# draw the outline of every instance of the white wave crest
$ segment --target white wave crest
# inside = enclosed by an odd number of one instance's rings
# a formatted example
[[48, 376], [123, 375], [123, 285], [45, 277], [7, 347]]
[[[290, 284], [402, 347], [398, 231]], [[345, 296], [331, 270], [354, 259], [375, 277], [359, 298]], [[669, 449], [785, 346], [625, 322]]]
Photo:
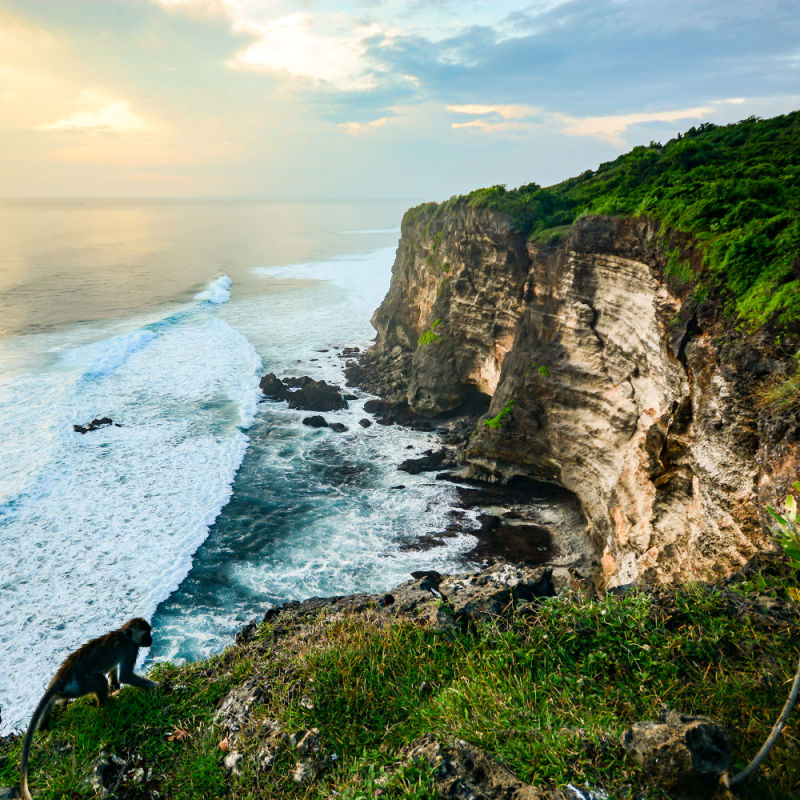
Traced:
[[214, 304], [221, 304], [227, 302], [230, 298], [230, 290], [232, 283], [231, 278], [226, 275], [222, 275], [210, 283], [206, 289], [196, 295], [194, 299], [199, 300], [204, 300]]
[[157, 338], [157, 334], [150, 330], [139, 329], [132, 332], [124, 334], [102, 341], [68, 350], [63, 355], [63, 363], [69, 367], [79, 367], [84, 369], [83, 377], [88, 380], [111, 376], [129, 360], [132, 355]]

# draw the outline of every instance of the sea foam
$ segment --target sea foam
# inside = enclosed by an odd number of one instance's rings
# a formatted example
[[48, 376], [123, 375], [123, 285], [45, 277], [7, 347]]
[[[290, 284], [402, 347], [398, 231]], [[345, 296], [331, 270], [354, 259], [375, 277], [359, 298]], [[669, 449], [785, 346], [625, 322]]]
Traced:
[[[159, 602], [180, 584], [211, 524], [230, 497], [232, 481], [247, 448], [247, 433], [256, 411], [261, 360], [247, 338], [216, 316], [216, 306], [200, 302], [162, 319], [141, 322], [130, 332], [113, 335], [89, 344], [68, 345], [85, 340], [85, 329], [62, 333], [62, 353], [48, 368], [15, 376], [14, 387], [0, 391], [0, 420], [11, 465], [0, 468], [0, 533], [0, 649], [4, 651], [2, 676], [0, 686], [5, 731], [23, 724], [62, 656], [90, 637], [115, 627], [132, 615], [151, 616]], [[81, 435], [71, 428], [99, 416], [110, 416], [117, 424]], [[32, 337], [16, 346], [38, 348], [42, 344]]]

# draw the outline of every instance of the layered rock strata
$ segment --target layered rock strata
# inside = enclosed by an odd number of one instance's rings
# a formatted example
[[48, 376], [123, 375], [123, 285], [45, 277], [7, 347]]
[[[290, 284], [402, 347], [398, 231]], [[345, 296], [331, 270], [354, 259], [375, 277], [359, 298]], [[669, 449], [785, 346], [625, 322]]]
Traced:
[[421, 416], [435, 416], [473, 403], [477, 392], [492, 400], [465, 449], [464, 476], [507, 484], [516, 477], [552, 481], [574, 492], [581, 502], [601, 565], [598, 582], [610, 587], [632, 582], [701, 578], [730, 574], [757, 551], [772, 547], [763, 523], [763, 504], [776, 501], [800, 466], [796, 442], [764, 432], [749, 392], [765, 357], [744, 347], [733, 356], [712, 307], [692, 301], [688, 287], [667, 274], [668, 255], [699, 267], [700, 257], [686, 237], [666, 236], [647, 218], [583, 217], [565, 232], [546, 241], [526, 240], [505, 216], [490, 210], [429, 205], [410, 210], [404, 220], [390, 290], [372, 320], [378, 334], [375, 344], [350, 373], [352, 380]]

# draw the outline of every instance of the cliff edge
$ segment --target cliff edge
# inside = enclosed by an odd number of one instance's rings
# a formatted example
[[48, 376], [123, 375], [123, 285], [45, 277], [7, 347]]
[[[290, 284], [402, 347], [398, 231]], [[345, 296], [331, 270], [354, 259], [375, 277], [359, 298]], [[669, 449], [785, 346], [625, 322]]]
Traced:
[[757, 409], [752, 393], [764, 377], [789, 370], [767, 335], [741, 335], [719, 312], [719, 302], [693, 300], [691, 274], [702, 265], [702, 254], [689, 235], [668, 232], [648, 217], [583, 216], [571, 224], [528, 239], [503, 212], [453, 203], [418, 206], [405, 215], [389, 292], [373, 317], [377, 340], [350, 374], [352, 380], [419, 415], [435, 417], [474, 403], [481, 395], [489, 405], [463, 451], [463, 476], [503, 484], [520, 477], [559, 484], [579, 497], [601, 566], [598, 582], [609, 587], [641, 580], [658, 582], [726, 576], [771, 544], [763, 506], [778, 503], [800, 467], [797, 415]]

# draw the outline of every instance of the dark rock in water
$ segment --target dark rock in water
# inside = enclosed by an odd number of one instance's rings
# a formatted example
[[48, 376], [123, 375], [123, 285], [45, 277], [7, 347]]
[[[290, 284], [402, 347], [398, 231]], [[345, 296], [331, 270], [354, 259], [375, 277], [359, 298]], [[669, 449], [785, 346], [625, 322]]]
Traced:
[[342, 357], [350, 357], [358, 354], [361, 352], [359, 347], [346, 347], [342, 349], [341, 354]]
[[328, 427], [328, 424], [324, 417], [320, 415], [314, 415], [302, 419], [302, 423], [305, 425], [316, 428]]
[[728, 771], [731, 763], [731, 744], [727, 731], [709, 717], [683, 715], [677, 711], [664, 709], [659, 721], [650, 721], [637, 723], [621, 735], [620, 743], [643, 768], [644, 772], [657, 784], [669, 790], [682, 790], [696, 796], [706, 796], [717, 788], [722, 775]]
[[429, 471], [434, 471], [443, 468], [455, 466], [447, 451], [443, 449], [437, 451], [429, 450], [421, 457], [408, 459], [404, 460], [397, 469], [404, 471], [410, 474], [418, 474]]
[[328, 425], [332, 430], [336, 432], [345, 432], [348, 430], [347, 426], [340, 422], [335, 422]]
[[73, 431], [83, 434], [104, 427], [111, 426], [112, 424], [117, 427], [123, 427], [118, 423], [114, 423], [112, 419], [108, 417], [101, 418], [95, 418], [85, 426], [79, 425], [73, 425]]
[[372, 421], [368, 419], [364, 418], [360, 419], [358, 424], [364, 428], [368, 428], [372, 425]]
[[314, 380], [308, 377], [301, 378], [289, 378], [284, 382], [287, 387], [286, 399], [290, 408], [303, 410], [328, 411], [343, 409], [348, 407], [348, 403], [342, 396], [338, 387], [327, 383], [323, 380]]
[[350, 393], [343, 396], [345, 400], [349, 401], [358, 399], [358, 396], [354, 394]]
[[259, 384], [260, 389], [264, 395], [272, 399], [279, 400], [285, 400], [286, 388], [282, 381], [272, 372], [264, 376], [261, 380]]
[[386, 425], [397, 424], [414, 429], [428, 431], [433, 430], [434, 426], [430, 421], [414, 414], [406, 402], [393, 403], [378, 399], [371, 399], [364, 404], [364, 411], [375, 415], [379, 424]]
[[481, 523], [481, 530], [470, 532], [478, 538], [478, 544], [466, 554], [468, 558], [478, 561], [486, 561], [491, 562], [499, 560], [532, 565], [546, 563], [554, 558], [557, 553], [550, 531], [546, 527], [536, 524], [507, 524], [503, 518], [491, 515], [482, 515], [478, 518]]
[[262, 392], [267, 397], [277, 400], [286, 400], [290, 408], [301, 410], [324, 411], [330, 411], [348, 408], [348, 403], [342, 396], [339, 387], [328, 384], [323, 380], [315, 380], [307, 376], [299, 377], [291, 377], [281, 380], [273, 373], [269, 373], [262, 378], [259, 385]]

